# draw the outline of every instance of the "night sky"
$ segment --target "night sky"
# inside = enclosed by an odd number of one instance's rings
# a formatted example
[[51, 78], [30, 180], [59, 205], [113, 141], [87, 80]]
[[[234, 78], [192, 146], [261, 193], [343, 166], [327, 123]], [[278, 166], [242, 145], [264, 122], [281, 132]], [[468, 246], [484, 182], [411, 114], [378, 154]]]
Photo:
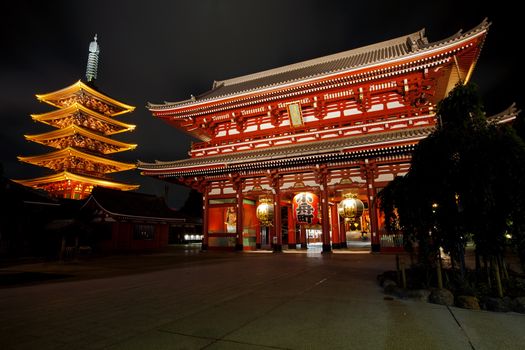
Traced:
[[[53, 130], [49, 126], [31, 121], [30, 114], [52, 111], [53, 107], [37, 101], [35, 94], [56, 91], [84, 78], [89, 43], [97, 32], [101, 49], [97, 85], [101, 91], [125, 103], [137, 106], [134, 113], [117, 117], [121, 121], [137, 125], [136, 131], [114, 136], [118, 140], [140, 144], [136, 150], [116, 154], [113, 158], [127, 162], [186, 159], [192, 138], [152, 117], [145, 107], [146, 102], [179, 101], [209, 90], [214, 80], [220, 80], [281, 66], [378, 42], [411, 33], [425, 27], [430, 41], [442, 40], [461, 29], [468, 30], [488, 17], [492, 24], [473, 78], [480, 88], [488, 114], [500, 112], [515, 101], [521, 109], [525, 108], [522, 67], [518, 63], [518, 52], [523, 45], [522, 15], [510, 1], [493, 1], [491, 5], [480, 5], [481, 1], [319, 1], [249, 0], [197, 1], [18, 1], [4, 3], [0, 15], [1, 36], [0, 63], [0, 161], [8, 178], [23, 179], [48, 174], [46, 169], [17, 161], [16, 155], [28, 156], [46, 153], [52, 149], [25, 140], [22, 134], [35, 134]], [[165, 182], [140, 176], [138, 171], [112, 175], [115, 180], [142, 184], [140, 192], [164, 195]], [[172, 184], [169, 191], [169, 201], [172, 206], [181, 207], [189, 191]]]

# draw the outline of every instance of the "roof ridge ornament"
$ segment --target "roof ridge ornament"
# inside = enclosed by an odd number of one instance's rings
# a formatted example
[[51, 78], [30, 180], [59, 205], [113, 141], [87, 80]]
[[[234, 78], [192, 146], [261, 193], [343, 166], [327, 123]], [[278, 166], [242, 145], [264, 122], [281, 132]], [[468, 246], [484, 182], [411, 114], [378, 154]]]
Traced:
[[97, 79], [98, 63], [98, 59], [100, 51], [100, 47], [97, 41], [97, 34], [95, 34], [94, 39], [89, 46], [89, 52], [87, 65], [86, 72], [86, 76], [87, 82], [91, 82]]

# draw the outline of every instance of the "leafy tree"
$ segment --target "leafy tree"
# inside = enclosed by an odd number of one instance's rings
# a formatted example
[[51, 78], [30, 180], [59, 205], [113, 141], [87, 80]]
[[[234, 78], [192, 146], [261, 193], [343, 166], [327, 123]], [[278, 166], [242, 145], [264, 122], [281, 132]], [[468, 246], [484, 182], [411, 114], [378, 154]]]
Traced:
[[[512, 217], [509, 224], [511, 226], [509, 231], [512, 235], [514, 245], [515, 245], [522, 264], [522, 270], [525, 270], [525, 224], [523, 220], [525, 216], [523, 200], [524, 197], [525, 179], [522, 175], [518, 186], [522, 190], [515, 193], [520, 197], [515, 199], [521, 204], [513, 206]], [[516, 119], [513, 124], [513, 127], [518, 137], [525, 143], [525, 113], [521, 113]], [[524, 160], [517, 160], [517, 162], [521, 162], [522, 165]]]
[[413, 155], [411, 169], [405, 177], [389, 184], [381, 194], [382, 207], [385, 212], [387, 228], [391, 230], [394, 222], [398, 222], [407, 238], [418, 240], [420, 261], [429, 264], [435, 264], [440, 261], [433, 258], [438, 256], [438, 247], [442, 247], [460, 265], [463, 276], [464, 270], [464, 255], [467, 238], [471, 235], [476, 244], [476, 251], [487, 260], [498, 266], [501, 261], [507, 240], [504, 235], [512, 230], [518, 242], [525, 242], [522, 231], [525, 226], [524, 180], [525, 146], [514, 130], [509, 125], [493, 125], [487, 121], [476, 87], [470, 84], [457, 86], [438, 106], [438, 127], [428, 138], [420, 142]]

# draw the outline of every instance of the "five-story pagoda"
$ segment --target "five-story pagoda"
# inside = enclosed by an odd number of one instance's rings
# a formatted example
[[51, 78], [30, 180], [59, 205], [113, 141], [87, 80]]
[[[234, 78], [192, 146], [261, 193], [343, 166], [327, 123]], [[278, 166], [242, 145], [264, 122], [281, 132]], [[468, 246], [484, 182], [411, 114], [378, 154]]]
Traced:
[[39, 100], [58, 108], [59, 109], [47, 113], [32, 115], [33, 120], [47, 124], [57, 129], [46, 133], [24, 136], [27, 140], [39, 143], [57, 149], [48, 154], [17, 158], [21, 161], [48, 168], [54, 171], [52, 175], [26, 180], [14, 180], [22, 185], [45, 190], [55, 197], [79, 199], [87, 197], [95, 186], [104, 187], [121, 190], [135, 190], [139, 186], [116, 182], [108, 178], [107, 174], [136, 168], [134, 164], [120, 162], [108, 158], [108, 154], [134, 149], [138, 145], [121, 142], [109, 137], [114, 134], [134, 130], [135, 126], [118, 121], [113, 117], [133, 111], [135, 107], [119, 102], [100, 92], [94, 85], [97, 75], [98, 56], [100, 51], [96, 35], [89, 47], [89, 54], [86, 75], [86, 83], [79, 81], [63, 89], [46, 94], [36, 95]]

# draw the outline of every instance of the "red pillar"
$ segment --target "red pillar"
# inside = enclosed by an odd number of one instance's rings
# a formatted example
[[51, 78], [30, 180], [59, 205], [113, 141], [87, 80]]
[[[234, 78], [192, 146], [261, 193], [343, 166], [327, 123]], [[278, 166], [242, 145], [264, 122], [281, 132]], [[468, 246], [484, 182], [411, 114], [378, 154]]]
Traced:
[[339, 221], [339, 215], [337, 209], [337, 205], [333, 204], [330, 208], [331, 208], [331, 221], [332, 241], [332, 245], [334, 249], [337, 249], [341, 248], [340, 242]]
[[307, 249], [306, 229], [305, 225], [300, 225], [300, 233], [301, 249]]
[[369, 204], [370, 208], [369, 212], [370, 216], [371, 240], [371, 245], [372, 251], [376, 252], [380, 251], [380, 245], [379, 228], [378, 219], [379, 215], [378, 210], [375, 199], [375, 188], [372, 192], [373, 194], [369, 196], [370, 200]]
[[256, 249], [261, 249], [261, 228], [260, 221], [258, 220], [256, 220], [256, 224], [255, 228], [256, 232]]
[[347, 248], [346, 228], [346, 223], [345, 223], [343, 218], [341, 218], [338, 214], [337, 219], [339, 224], [340, 232], [340, 247], [343, 248]]
[[380, 239], [378, 229], [378, 213], [375, 198], [376, 193], [374, 181], [374, 164], [369, 164], [367, 159], [365, 162], [365, 174], [367, 189], [367, 194], [369, 206], [370, 223], [371, 239], [371, 249], [374, 253], [380, 251]]
[[70, 183], [70, 188], [68, 189], [69, 193], [69, 197], [70, 199], [74, 199], [74, 190], [75, 186], [73, 182]]
[[206, 188], [204, 189], [203, 202], [203, 223], [202, 230], [203, 236], [202, 241], [201, 250], [206, 251], [208, 248], [208, 239], [209, 241], [208, 232], [209, 215], [208, 194], [208, 189]]
[[329, 215], [328, 190], [327, 176], [326, 169], [322, 169], [320, 173], [319, 180], [321, 187], [321, 215], [322, 217], [321, 226], [323, 238], [323, 253], [332, 253], [332, 247], [330, 244], [330, 217]]
[[321, 192], [321, 200], [322, 222], [321, 224], [322, 228], [322, 243], [323, 241], [322, 250], [323, 253], [331, 253], [330, 234], [330, 224], [329, 215], [328, 190], [326, 186], [326, 179], [323, 185], [323, 189]]
[[274, 227], [273, 225], [274, 230], [274, 234], [276, 238], [276, 242], [273, 246], [273, 252], [282, 252], [282, 234], [281, 215], [280, 194], [280, 190], [278, 186], [275, 188], [274, 201]]
[[239, 183], [237, 189], [237, 193], [236, 222], [236, 243], [235, 250], [239, 251], [243, 251], [243, 201], [242, 184]]
[[290, 206], [286, 209], [288, 209], [288, 248], [291, 249], [296, 249], [296, 239], [295, 222], [293, 219], [293, 211], [291, 206]]

